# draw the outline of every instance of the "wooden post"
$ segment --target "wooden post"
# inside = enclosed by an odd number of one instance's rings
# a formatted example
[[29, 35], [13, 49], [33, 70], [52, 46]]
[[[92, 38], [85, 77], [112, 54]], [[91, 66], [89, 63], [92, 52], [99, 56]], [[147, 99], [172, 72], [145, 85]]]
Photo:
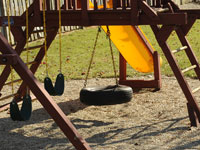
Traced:
[[120, 81], [126, 80], [126, 72], [127, 66], [126, 65], [126, 61], [123, 56], [119, 53], [119, 61], [120, 65], [119, 63], [120, 77]]
[[157, 83], [157, 85], [156, 90], [160, 90], [161, 86], [162, 86], [161, 83], [162, 83], [161, 80], [161, 76], [160, 61], [160, 57], [157, 51], [154, 51], [153, 55], [154, 67], [154, 78]]
[[82, 23], [84, 26], [88, 26], [89, 24], [88, 11], [89, 5], [88, 0], [81, 0], [82, 14]]

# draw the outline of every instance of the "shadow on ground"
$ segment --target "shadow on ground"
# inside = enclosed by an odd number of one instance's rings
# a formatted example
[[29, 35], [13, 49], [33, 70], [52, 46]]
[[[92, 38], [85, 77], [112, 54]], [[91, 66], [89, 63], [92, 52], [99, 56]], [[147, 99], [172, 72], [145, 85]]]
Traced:
[[[74, 149], [74, 148], [65, 137], [64, 135], [56, 136], [63, 133], [62, 132], [56, 133], [53, 131], [59, 128], [54, 122], [51, 126], [47, 128], [42, 126], [34, 127], [32, 131], [26, 131], [25, 126], [32, 125], [43, 122], [49, 122], [50, 117], [43, 108], [33, 111], [32, 117], [30, 121], [24, 122], [15, 122], [8, 118], [4, 118], [0, 119], [0, 126], [1, 124], [0, 133], [1, 135], [0, 140], [1, 144], [0, 149], [13, 149], [13, 148], [22, 150], [29, 149], [33, 150], [36, 149], [55, 149], [55, 147], [59, 147], [59, 149]], [[161, 134], [171, 132], [169, 133], [173, 134], [173, 132], [182, 131], [182, 134], [189, 129], [183, 125], [178, 127], [175, 125], [187, 118], [185, 117], [167, 120], [162, 120], [151, 124], [135, 125], [134, 124], [130, 127], [127, 128], [118, 126], [117, 128], [112, 128], [114, 123], [110, 121], [111, 122], [105, 122], [97, 120], [85, 120], [78, 118], [71, 120], [72, 122], [78, 130], [85, 129], [90, 130], [90, 132], [94, 132], [89, 129], [96, 128], [109, 129], [96, 134], [92, 134], [85, 140], [90, 144], [93, 149], [98, 146], [104, 147], [104, 146], [108, 147], [116, 144], [123, 143], [131, 143], [136, 146], [140, 146], [139, 140], [144, 140], [148, 138], [153, 138]], [[58, 104], [66, 115], [85, 109], [87, 106], [78, 104], [81, 102], [78, 99], [70, 101], [64, 102]], [[192, 141], [185, 144], [180, 143], [172, 149], [194, 148], [192, 147], [200, 145], [200, 141]], [[39, 137], [37, 136], [30, 136], [31, 132], [35, 132], [41, 130], [43, 134], [48, 133], [48, 136]], [[173, 139], [180, 138], [181, 135], [178, 135], [173, 138], [167, 141], [168, 143], [173, 142]], [[157, 130], [156, 126], [160, 126], [160, 124], [168, 124], [159, 130]], [[125, 133], [129, 133], [129, 135], [118, 138], [119, 135]], [[18, 129], [17, 133], [12, 131]], [[153, 147], [152, 150], [157, 148]]]

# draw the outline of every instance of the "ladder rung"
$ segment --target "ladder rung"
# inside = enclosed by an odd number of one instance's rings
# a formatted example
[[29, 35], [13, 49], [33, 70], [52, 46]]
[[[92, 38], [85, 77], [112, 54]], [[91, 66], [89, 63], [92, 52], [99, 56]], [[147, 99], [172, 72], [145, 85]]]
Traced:
[[189, 67], [183, 70], [182, 69], [182, 73], [184, 73], [191, 70], [192, 69], [196, 68], [196, 65], [193, 65]]
[[169, 10], [169, 8], [160, 8], [162, 9], [158, 9], [157, 12], [159, 13], [168, 12]]
[[13, 93], [15, 94], [11, 94], [4, 97], [0, 98], [0, 101], [2, 101], [11, 97], [17, 96], [19, 94], [17, 93]]
[[194, 93], [198, 91], [199, 89], [200, 91], [200, 86], [195, 89], [191, 91], [193, 92], [191, 93]]
[[31, 47], [27, 48], [29, 49], [25, 48], [24, 47], [23, 51], [36, 49], [39, 48], [40, 48], [44, 46], [43, 44], [35, 46]]
[[188, 48], [187, 46], [184, 46], [175, 50], [172, 50], [172, 53], [176, 53], [180, 51], [184, 50]]
[[18, 80], [11, 81], [4, 84], [5, 85], [9, 85], [13, 83], [16, 83], [22, 81], [22, 79], [16, 79]]

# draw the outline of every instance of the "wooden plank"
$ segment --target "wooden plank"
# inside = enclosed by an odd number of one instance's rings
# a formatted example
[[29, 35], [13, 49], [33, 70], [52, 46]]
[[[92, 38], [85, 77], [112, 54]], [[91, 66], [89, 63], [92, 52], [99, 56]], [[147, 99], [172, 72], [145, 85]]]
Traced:
[[126, 10], [126, 0], [122, 0], [122, 10]]
[[76, 0], [72, 0], [73, 10], [77, 10], [77, 1]]
[[129, 86], [133, 88], [153, 88], [160, 87], [160, 83], [158, 81], [154, 80], [120, 80], [119, 83], [120, 84]]
[[155, 20], [159, 20], [159, 18], [156, 12], [150, 7], [148, 5], [145, 1], [141, 1], [140, 0], [139, 5], [142, 10], [150, 19]]
[[107, 6], [107, 0], [103, 0], [103, 9], [106, 10]]
[[179, 13], [184, 13], [184, 12], [188, 14], [189, 17], [190, 15], [192, 19], [192, 17], [197, 17], [195, 18], [200, 19], [200, 9], [194, 9], [186, 10], [183, 9], [175, 11]]
[[15, 94], [11, 94], [0, 98], [0, 101], [6, 100], [7, 99], [18, 95], [18, 93], [13, 93]]

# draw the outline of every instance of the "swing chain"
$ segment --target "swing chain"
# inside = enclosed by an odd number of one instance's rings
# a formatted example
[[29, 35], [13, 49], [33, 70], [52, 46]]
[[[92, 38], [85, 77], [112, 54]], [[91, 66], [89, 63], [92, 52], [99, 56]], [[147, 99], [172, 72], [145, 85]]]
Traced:
[[89, 74], [93, 60], [96, 48], [97, 43], [99, 36], [100, 31], [101, 33], [101, 27], [98, 27], [98, 29], [96, 37], [95, 42], [91, 56], [90, 62], [89, 65], [86, 76], [84, 84], [84, 88], [85, 87], [87, 86], [87, 82]]
[[[27, 64], [29, 61], [29, 17], [28, 4], [28, 0], [25, 1], [26, 5], [26, 51], [27, 53], [26, 56], [27, 54], [26, 58]], [[27, 86], [26, 90], [26, 94], [29, 94], [30, 90], [28, 86]], [[27, 66], [28, 68], [28, 63]]]
[[117, 76], [117, 73], [115, 63], [113, 51], [112, 46], [111, 39], [110, 38], [111, 34], [108, 26], [107, 27], [107, 33], [106, 33], [109, 40], [109, 45], [112, 59], [113, 68], [116, 82], [117, 87], [119, 84]]
[[61, 0], [57, 1], [60, 3], [58, 3], [59, 7], [59, 63], [60, 67], [59, 65], [60, 69], [59, 67], [60, 71], [61, 74], [62, 70], [62, 52], [61, 54], [62, 50], [61, 52], [62, 46], [62, 36], [61, 38], [62, 31], [61, 16], [61, 5], [60, 7], [61, 3]]
[[[11, 26], [10, 11], [10, 0], [5, 1], [8, 3], [6, 3], [7, 7], [6, 5], [7, 11], [6, 9], [7, 13], [8, 25], [8, 39], [10, 46], [12, 44], [11, 33]], [[12, 94], [14, 94], [14, 86], [13, 81], [14, 79], [13, 68], [14, 67], [10, 66], [11, 74], [11, 80]]]
[[47, 60], [48, 62], [47, 49], [47, 41], [46, 36], [47, 36], [46, 21], [46, 11], [45, 13], [46, 9], [46, 1], [44, 0], [41, 2], [43, 3], [42, 7], [43, 15], [43, 26], [44, 40], [44, 48], [45, 54], [46, 68], [46, 74], [48, 78], [48, 63]]

